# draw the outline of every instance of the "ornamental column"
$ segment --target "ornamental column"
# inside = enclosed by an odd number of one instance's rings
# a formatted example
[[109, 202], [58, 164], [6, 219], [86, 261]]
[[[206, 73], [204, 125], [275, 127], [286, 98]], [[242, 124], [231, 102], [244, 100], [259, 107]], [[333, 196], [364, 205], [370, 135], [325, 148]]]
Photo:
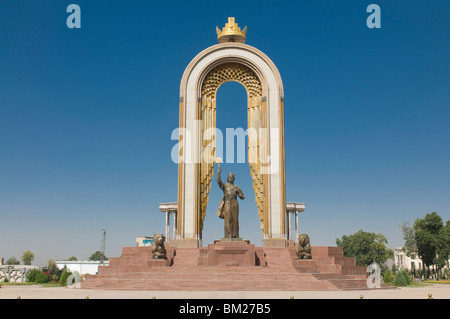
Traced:
[[166, 211], [165, 214], [166, 215], [165, 222], [165, 241], [167, 244], [170, 240], [170, 211]]
[[[305, 209], [305, 203], [301, 203], [289, 202], [287, 203], [286, 204], [287, 233], [287, 239], [290, 240], [294, 240], [294, 243], [298, 238], [299, 234], [298, 225], [299, 227], [298, 218], [298, 214], [299, 212], [303, 212]], [[295, 238], [292, 238], [293, 231], [292, 233], [291, 229], [291, 214], [294, 215]]]
[[176, 217], [177, 213], [178, 203], [174, 202], [170, 203], [163, 203], [159, 205], [159, 210], [164, 213], [165, 213], [165, 233], [164, 235], [166, 239], [165, 240], [166, 243], [169, 243], [171, 239], [170, 236], [170, 213], [174, 213], [173, 230], [173, 239], [175, 239], [177, 228], [177, 222]]

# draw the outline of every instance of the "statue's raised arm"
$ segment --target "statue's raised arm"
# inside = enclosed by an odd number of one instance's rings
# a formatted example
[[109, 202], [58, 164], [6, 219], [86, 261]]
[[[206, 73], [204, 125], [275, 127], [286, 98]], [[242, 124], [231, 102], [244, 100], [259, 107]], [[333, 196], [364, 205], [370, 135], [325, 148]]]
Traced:
[[220, 163], [218, 163], [217, 179], [217, 182], [220, 188], [223, 189], [224, 187], [224, 185], [222, 181], [220, 176], [221, 172], [221, 170]]

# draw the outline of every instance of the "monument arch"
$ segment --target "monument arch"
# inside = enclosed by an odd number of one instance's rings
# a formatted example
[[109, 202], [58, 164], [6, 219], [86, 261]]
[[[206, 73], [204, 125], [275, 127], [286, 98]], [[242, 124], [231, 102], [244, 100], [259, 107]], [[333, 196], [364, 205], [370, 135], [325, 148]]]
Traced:
[[216, 128], [216, 94], [219, 87], [229, 81], [235, 81], [243, 85], [247, 93], [248, 128], [258, 132], [257, 138], [249, 138], [248, 153], [251, 174], [262, 234], [265, 244], [285, 247], [286, 235], [286, 200], [285, 183], [283, 86], [280, 74], [274, 63], [261, 51], [245, 43], [246, 27], [242, 32], [232, 17], [222, 30], [217, 29], [219, 43], [202, 51], [189, 63], [182, 76], [180, 88], [180, 132], [187, 131], [190, 135], [189, 140], [180, 135], [179, 146], [178, 203], [176, 245], [180, 247], [200, 247], [203, 227], [212, 179], [214, 174], [215, 146], [214, 135], [209, 141], [204, 138], [205, 131]]
[[[307, 234], [298, 234], [297, 213], [305, 211], [304, 203], [286, 202], [285, 189], [283, 88], [280, 75], [272, 61], [260, 51], [245, 44], [245, 28], [242, 32], [232, 17], [222, 30], [218, 29], [218, 44], [199, 53], [190, 63], [183, 74], [180, 89], [180, 100], [178, 201], [160, 204], [159, 209], [166, 217], [166, 233], [154, 235], [152, 247], [123, 247], [121, 257], [111, 257], [109, 266], [99, 266], [98, 275], [90, 275], [82, 284], [82, 288], [120, 289], [180, 291], [218, 290], [223, 291], [269, 291], [278, 290], [291, 291], [368, 289], [366, 277], [367, 267], [357, 267], [354, 258], [344, 257], [341, 247], [312, 246]], [[247, 93], [248, 130], [259, 128], [256, 140], [248, 136], [247, 149], [264, 246], [258, 247], [246, 240], [239, 237], [239, 200], [247, 199], [244, 193], [234, 182], [234, 174], [228, 174], [227, 182], [222, 181], [218, 162], [215, 175], [216, 147], [214, 136], [204, 136], [205, 132], [214, 131], [216, 124], [216, 97], [218, 88], [227, 81], [236, 81], [244, 87]], [[224, 194], [216, 215], [224, 220], [224, 237], [201, 248], [203, 224], [213, 177]], [[171, 239], [169, 223], [171, 213], [174, 219], [174, 231]], [[295, 215], [295, 231], [291, 229], [291, 215]]]

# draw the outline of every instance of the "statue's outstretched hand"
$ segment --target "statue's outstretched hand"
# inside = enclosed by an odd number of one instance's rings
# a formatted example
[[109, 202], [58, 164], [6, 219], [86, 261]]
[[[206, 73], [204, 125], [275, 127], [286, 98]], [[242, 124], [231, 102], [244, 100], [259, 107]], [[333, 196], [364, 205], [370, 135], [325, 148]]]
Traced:
[[220, 162], [223, 160], [220, 158], [216, 158], [215, 161], [218, 165], [218, 171], [220, 174], [221, 171]]

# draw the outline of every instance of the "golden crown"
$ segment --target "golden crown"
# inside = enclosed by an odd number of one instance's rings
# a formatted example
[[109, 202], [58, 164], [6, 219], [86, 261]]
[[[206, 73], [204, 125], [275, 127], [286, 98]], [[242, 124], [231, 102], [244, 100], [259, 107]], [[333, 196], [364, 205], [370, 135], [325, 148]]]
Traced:
[[235, 23], [235, 18], [233, 17], [229, 17], [228, 19], [228, 23], [226, 23], [224, 28], [221, 30], [216, 26], [217, 35], [218, 41], [219, 43], [230, 42], [237, 42], [244, 43], [246, 39], [247, 25], [241, 32], [241, 30], [237, 23]]

